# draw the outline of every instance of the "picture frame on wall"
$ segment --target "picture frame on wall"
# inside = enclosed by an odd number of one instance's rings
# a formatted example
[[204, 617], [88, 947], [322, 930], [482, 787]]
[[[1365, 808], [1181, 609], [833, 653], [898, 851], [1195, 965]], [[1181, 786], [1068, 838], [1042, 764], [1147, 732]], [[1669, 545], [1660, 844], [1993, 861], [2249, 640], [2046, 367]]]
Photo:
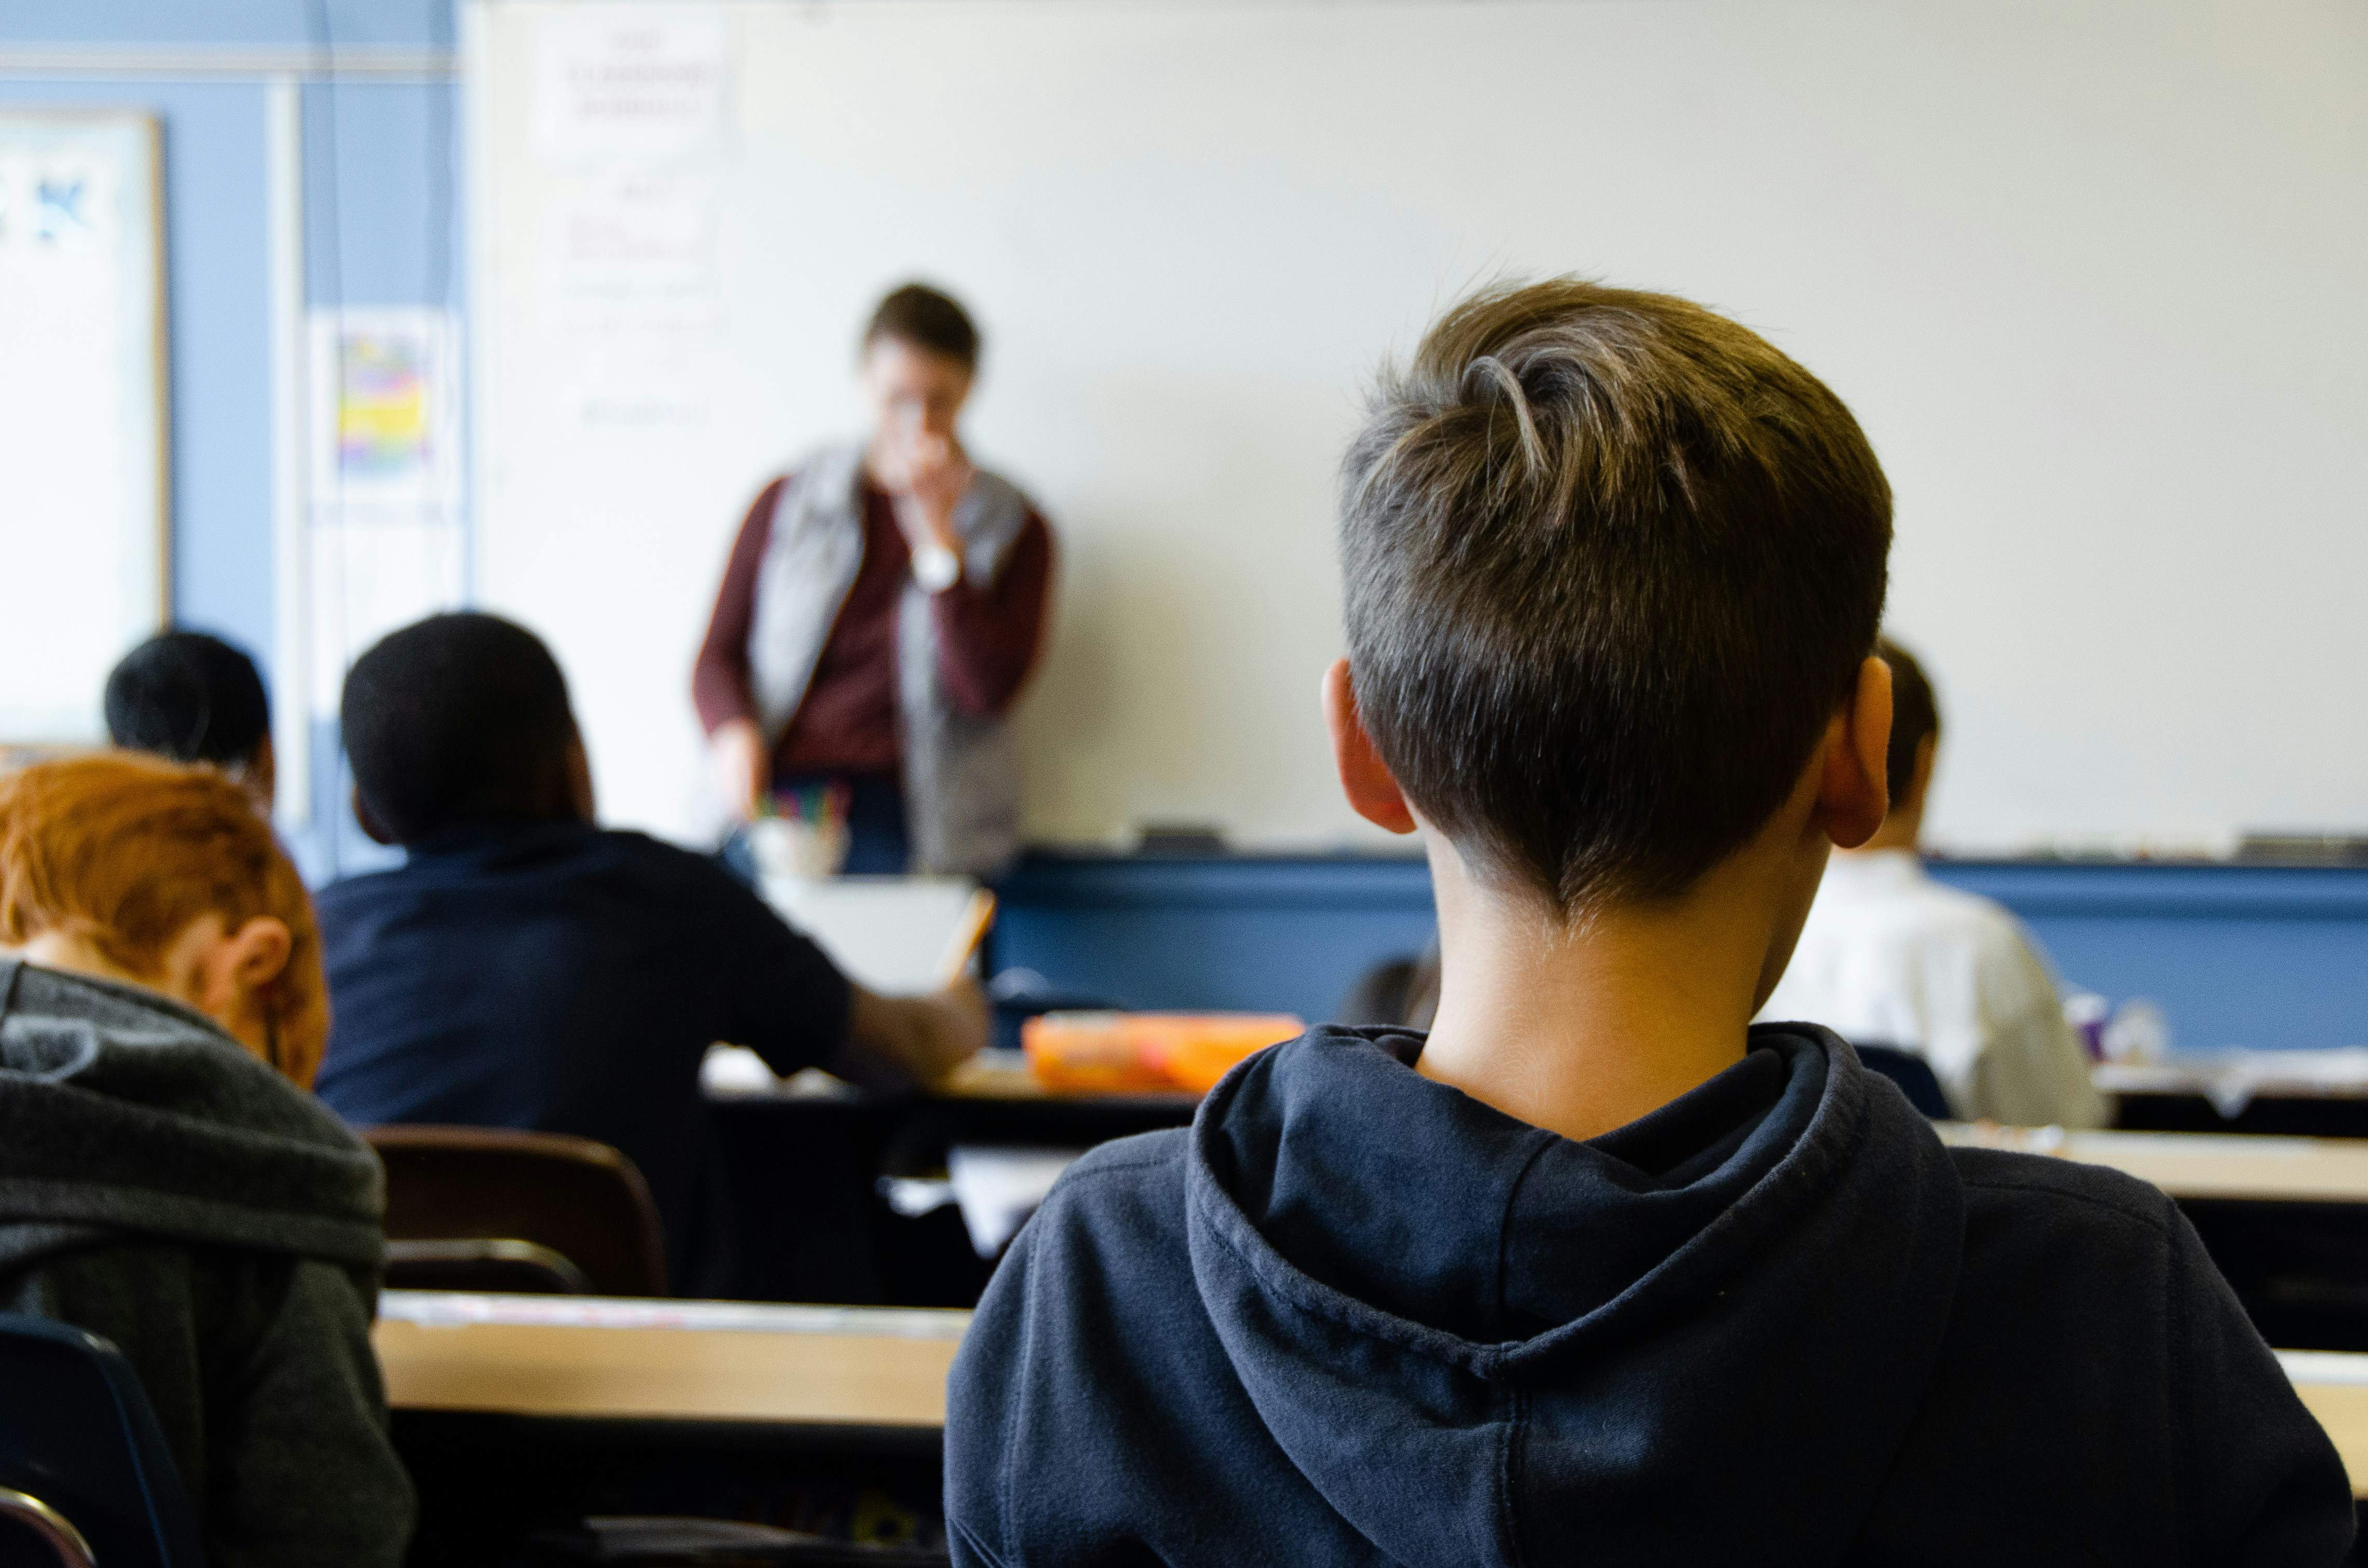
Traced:
[[65, 748], [104, 742], [100, 694], [107, 674], [128, 647], [168, 623], [172, 594], [168, 364], [161, 141], [157, 119], [138, 110], [30, 111], [0, 111], [0, 473], [9, 476], [0, 525], [0, 628], [20, 656], [0, 661], [0, 748]]

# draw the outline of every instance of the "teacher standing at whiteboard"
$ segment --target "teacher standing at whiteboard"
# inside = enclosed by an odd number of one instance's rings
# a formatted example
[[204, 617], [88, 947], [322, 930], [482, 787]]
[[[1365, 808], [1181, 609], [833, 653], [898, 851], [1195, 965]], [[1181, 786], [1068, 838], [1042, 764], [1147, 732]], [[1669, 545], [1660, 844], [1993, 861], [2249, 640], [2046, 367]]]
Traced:
[[1019, 765], [1007, 712], [1038, 656], [1053, 562], [1050, 528], [1014, 484], [973, 464], [957, 434], [979, 361], [980, 335], [960, 303], [936, 290], [911, 283], [891, 292], [875, 310], [861, 338], [860, 377], [874, 419], [867, 438], [821, 449], [760, 491], [742, 521], [695, 669], [692, 693], [727, 799], [744, 823], [775, 801], [808, 801], [833, 795], [846, 805], [848, 873], [991, 872], [1019, 846]]

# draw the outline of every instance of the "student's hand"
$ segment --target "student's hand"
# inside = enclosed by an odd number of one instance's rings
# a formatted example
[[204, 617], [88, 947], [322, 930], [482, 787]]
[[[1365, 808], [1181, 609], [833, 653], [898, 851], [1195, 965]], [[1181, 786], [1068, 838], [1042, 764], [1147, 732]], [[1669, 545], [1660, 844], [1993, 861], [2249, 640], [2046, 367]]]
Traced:
[[988, 1043], [992, 1024], [992, 1007], [984, 987], [975, 977], [966, 973], [928, 998], [952, 1021], [948, 1027], [962, 1047], [959, 1054], [948, 1065], [948, 1070], [979, 1052]]
[[988, 1004], [975, 981], [966, 978], [942, 990], [921, 995], [885, 996], [854, 986], [848, 1028], [852, 1041], [918, 1084], [934, 1085], [985, 1046], [987, 1037]]
[[740, 822], [753, 821], [770, 785], [770, 760], [761, 727], [752, 719], [734, 719], [719, 726], [710, 737], [709, 747], [725, 799]]

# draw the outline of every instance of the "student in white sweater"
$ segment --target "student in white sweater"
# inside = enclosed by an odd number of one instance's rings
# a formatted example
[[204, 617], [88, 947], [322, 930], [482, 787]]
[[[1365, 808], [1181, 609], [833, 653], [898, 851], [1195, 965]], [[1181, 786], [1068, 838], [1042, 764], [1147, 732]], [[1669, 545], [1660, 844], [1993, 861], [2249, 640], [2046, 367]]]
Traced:
[[1892, 809], [1882, 829], [1861, 849], [1834, 853], [1788, 969], [1759, 1017], [1763, 1020], [1820, 1022], [1858, 1045], [1894, 1045], [1928, 1062], [1957, 1117], [2025, 1125], [2102, 1126], [2111, 1105], [2091, 1085], [2086, 1053], [2065, 1019], [2051, 968], [2020, 922], [1995, 903], [1937, 882], [1925, 872], [1916, 847], [1934, 768], [1940, 724], [1931, 686], [1913, 657], [1886, 639], [1879, 652], [1894, 671], [1894, 722], [1886, 761]]

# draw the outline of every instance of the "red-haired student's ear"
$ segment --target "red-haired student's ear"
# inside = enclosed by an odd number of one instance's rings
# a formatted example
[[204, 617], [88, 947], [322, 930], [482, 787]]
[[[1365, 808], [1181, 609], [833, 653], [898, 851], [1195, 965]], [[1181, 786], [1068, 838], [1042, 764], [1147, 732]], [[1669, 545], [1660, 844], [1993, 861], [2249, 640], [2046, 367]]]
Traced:
[[1358, 814], [1394, 834], [1415, 832], [1417, 822], [1400, 789], [1366, 733], [1359, 715], [1348, 660], [1336, 660], [1324, 675], [1322, 702], [1344, 795]]
[[1836, 717], [1837, 733], [1827, 746], [1816, 809], [1816, 824], [1839, 847], [1850, 848], [1865, 843], [1882, 825], [1888, 812], [1886, 758], [1892, 719], [1892, 671], [1881, 658], [1870, 657], [1862, 662], [1852, 695]]

